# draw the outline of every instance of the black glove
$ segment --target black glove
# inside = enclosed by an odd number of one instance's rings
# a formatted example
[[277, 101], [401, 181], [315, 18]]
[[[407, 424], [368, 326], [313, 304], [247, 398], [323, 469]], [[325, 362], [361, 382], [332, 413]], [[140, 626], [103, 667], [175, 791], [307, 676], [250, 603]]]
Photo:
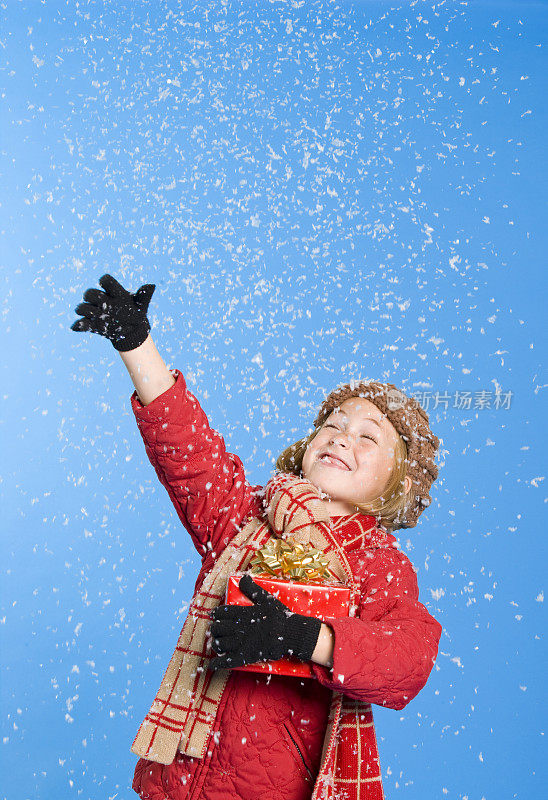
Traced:
[[260, 661], [277, 660], [287, 655], [293, 656], [303, 661], [309, 661], [316, 647], [322, 622], [319, 618], [309, 617], [293, 612], [273, 595], [255, 583], [249, 574], [244, 574], [239, 582], [239, 589], [254, 602], [253, 606], [222, 605], [215, 608], [211, 614], [212, 620], [210, 631], [215, 652], [220, 653], [219, 657], [211, 659], [209, 666], [212, 670], [246, 665]]
[[90, 331], [104, 336], [110, 340], [117, 351], [125, 352], [137, 348], [146, 340], [150, 331], [150, 325], [146, 315], [151, 298], [155, 288], [154, 284], [144, 284], [133, 294], [124, 289], [111, 275], [105, 274], [98, 281], [105, 291], [91, 288], [84, 293], [83, 299], [88, 302], [79, 304], [75, 309], [75, 313], [80, 314], [84, 317], [74, 322], [70, 329], [76, 331]]

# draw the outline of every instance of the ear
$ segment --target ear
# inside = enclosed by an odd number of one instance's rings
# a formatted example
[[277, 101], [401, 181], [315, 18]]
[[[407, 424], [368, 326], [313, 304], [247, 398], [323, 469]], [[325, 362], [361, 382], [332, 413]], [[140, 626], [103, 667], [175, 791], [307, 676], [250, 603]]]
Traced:
[[410, 490], [412, 485], [412, 481], [410, 477], [406, 476], [404, 480], [404, 491], [407, 495]]

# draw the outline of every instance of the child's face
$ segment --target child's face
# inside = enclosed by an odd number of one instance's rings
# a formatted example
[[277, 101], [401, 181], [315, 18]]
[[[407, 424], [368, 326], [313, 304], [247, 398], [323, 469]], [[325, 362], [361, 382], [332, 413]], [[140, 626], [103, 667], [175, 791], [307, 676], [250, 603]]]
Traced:
[[[387, 484], [394, 466], [394, 454], [398, 434], [390, 422], [373, 403], [363, 398], [349, 398], [330, 414], [313, 440], [308, 446], [302, 462], [303, 475], [329, 497], [325, 502], [331, 516], [352, 514], [356, 512], [356, 504], [372, 501], [379, 497]], [[343, 461], [324, 459], [324, 453], [330, 453]], [[411, 484], [410, 478], [406, 476], [405, 487], [406, 492]]]

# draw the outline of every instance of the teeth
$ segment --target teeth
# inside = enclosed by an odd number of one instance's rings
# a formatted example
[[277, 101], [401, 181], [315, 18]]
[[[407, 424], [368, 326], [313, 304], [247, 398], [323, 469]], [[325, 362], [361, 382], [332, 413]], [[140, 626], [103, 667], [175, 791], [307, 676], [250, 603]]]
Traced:
[[344, 468], [347, 469], [346, 465], [345, 465], [339, 460], [332, 457], [328, 455], [325, 455], [320, 458], [320, 461], [325, 461], [329, 463], [332, 463], [336, 465], [339, 465]]

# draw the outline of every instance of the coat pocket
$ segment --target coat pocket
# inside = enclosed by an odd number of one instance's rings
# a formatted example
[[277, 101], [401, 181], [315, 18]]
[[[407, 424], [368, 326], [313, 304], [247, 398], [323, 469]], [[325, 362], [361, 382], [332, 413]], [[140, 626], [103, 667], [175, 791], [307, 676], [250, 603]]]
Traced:
[[282, 723], [287, 737], [288, 746], [300, 763], [306, 772], [306, 780], [314, 783], [315, 779], [313, 774], [312, 769], [305, 746], [298, 732], [293, 724], [289, 719], [288, 721]]

